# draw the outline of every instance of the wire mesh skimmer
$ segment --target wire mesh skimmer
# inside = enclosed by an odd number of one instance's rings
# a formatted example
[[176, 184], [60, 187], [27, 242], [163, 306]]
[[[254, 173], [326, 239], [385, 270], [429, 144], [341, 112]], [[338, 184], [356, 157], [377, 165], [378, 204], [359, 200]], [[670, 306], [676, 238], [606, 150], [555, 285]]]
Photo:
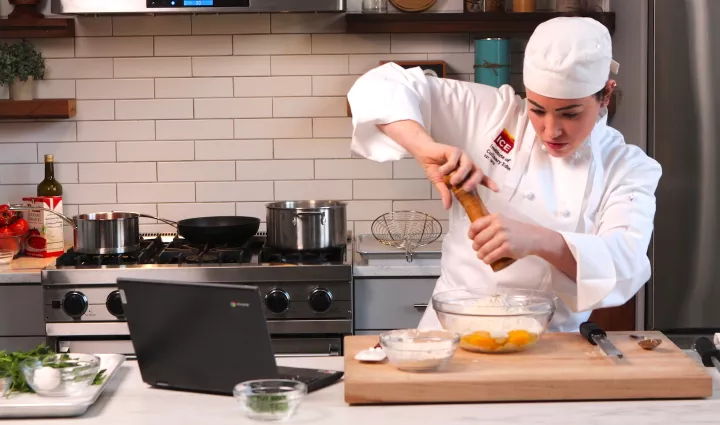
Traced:
[[394, 211], [382, 215], [374, 220], [371, 227], [371, 231], [374, 237], [380, 242], [385, 245], [397, 248], [405, 249], [407, 262], [412, 262], [413, 257], [412, 253], [414, 249], [420, 247], [430, 244], [439, 238], [442, 232], [442, 226], [438, 220], [428, 214], [416, 211]]

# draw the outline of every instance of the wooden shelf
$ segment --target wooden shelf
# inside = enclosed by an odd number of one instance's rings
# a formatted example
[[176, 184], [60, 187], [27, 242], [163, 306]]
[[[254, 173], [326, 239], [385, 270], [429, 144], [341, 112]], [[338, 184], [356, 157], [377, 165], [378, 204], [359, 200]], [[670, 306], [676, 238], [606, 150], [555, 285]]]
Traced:
[[607, 27], [612, 35], [615, 29], [615, 12], [599, 12], [576, 14], [549, 12], [522, 13], [500, 12], [473, 13], [451, 12], [437, 12], [409, 13], [393, 12], [391, 13], [347, 13], [345, 16], [348, 33], [470, 33], [476, 36], [507, 37], [527, 35], [531, 34], [540, 23], [559, 16], [584, 16], [594, 18]]
[[8, 39], [15, 38], [71, 38], [75, 36], [75, 20], [66, 18], [24, 18], [12, 18], [0, 19], [0, 38]]
[[27, 101], [5, 100], [0, 100], [0, 119], [37, 119], [41, 118], [50, 119], [65, 119], [74, 117], [76, 113], [76, 99], [37, 99]]

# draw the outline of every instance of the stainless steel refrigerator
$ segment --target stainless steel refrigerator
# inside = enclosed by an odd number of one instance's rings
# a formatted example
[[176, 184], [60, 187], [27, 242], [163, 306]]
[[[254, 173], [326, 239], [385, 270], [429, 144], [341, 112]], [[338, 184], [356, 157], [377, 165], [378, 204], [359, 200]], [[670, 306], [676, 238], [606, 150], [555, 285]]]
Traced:
[[649, 112], [648, 151], [664, 168], [657, 192], [657, 208], [654, 234], [650, 252], [653, 266], [652, 280], [647, 287], [646, 328], [665, 332], [677, 343], [686, 346], [697, 336], [720, 332], [720, 24], [720, 0], [650, 0], [649, 75]]

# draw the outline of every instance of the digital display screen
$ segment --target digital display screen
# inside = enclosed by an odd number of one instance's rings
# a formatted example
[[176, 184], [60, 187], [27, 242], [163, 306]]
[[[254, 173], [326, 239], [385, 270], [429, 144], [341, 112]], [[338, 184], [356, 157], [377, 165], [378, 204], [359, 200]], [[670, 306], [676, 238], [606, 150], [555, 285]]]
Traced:
[[213, 6], [214, 0], [183, 0], [183, 5], [186, 6], [190, 7], [195, 6]]
[[239, 7], [246, 8], [250, 6], [250, 0], [146, 0], [146, 6], [149, 8], [185, 8], [183, 7], [191, 8], [214, 7], [233, 8], [237, 8]]

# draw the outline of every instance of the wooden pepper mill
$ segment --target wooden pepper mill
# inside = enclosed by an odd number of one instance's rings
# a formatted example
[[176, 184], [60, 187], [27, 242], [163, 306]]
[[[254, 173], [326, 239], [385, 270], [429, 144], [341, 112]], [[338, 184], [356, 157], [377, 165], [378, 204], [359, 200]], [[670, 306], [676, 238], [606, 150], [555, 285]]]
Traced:
[[[476, 193], [470, 193], [458, 186], [455, 186], [450, 183], [450, 176], [446, 175], [444, 179], [445, 183], [463, 207], [471, 222], [488, 215], [491, 215], [480, 198]], [[501, 258], [490, 265], [493, 271], [497, 272], [504, 269], [514, 263], [517, 260], [509, 258]]]
[[42, 0], [9, 0], [9, 3], [14, 6], [13, 11], [9, 14], [8, 19], [43, 19], [44, 15], [39, 11], [38, 12], [38, 7]]

